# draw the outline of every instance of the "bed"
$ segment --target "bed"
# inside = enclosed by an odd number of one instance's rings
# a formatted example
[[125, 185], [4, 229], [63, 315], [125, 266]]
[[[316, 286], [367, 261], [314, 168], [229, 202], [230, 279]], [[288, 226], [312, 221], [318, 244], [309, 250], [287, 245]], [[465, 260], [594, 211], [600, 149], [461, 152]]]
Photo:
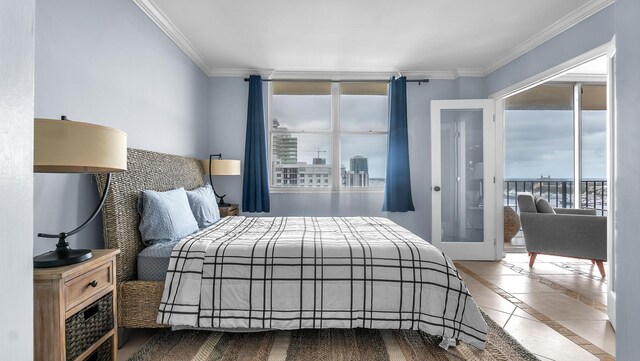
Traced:
[[[128, 171], [113, 178], [103, 213], [106, 247], [121, 249], [117, 266], [119, 326], [127, 328], [152, 327], [189, 327], [224, 330], [258, 331], [268, 329], [327, 328], [374, 328], [415, 329], [443, 337], [443, 348], [460, 340], [483, 349], [486, 339], [486, 324], [451, 260], [433, 246], [386, 218], [360, 217], [227, 217], [215, 224], [181, 240], [173, 247], [164, 281], [142, 281], [137, 279], [136, 265], [138, 254], [143, 248], [137, 228], [139, 218], [135, 206], [138, 194], [147, 189], [162, 191], [180, 187], [191, 189], [202, 185], [202, 169], [195, 159], [133, 149], [128, 150]], [[99, 177], [99, 189], [105, 178]]]

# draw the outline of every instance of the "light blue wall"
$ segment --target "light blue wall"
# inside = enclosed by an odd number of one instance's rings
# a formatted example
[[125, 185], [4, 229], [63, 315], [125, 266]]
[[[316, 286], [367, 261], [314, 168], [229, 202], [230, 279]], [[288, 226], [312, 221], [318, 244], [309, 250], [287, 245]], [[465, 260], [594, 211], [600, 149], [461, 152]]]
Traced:
[[[71, 119], [115, 127], [128, 133], [128, 145], [132, 147], [190, 156], [202, 156], [208, 152], [208, 110], [206, 105], [208, 93], [208, 78], [131, 0], [61, 0], [55, 1], [37, 0], [36, 15], [35, 117], [56, 118], [64, 114]], [[93, 210], [97, 201], [97, 191], [93, 177], [86, 175], [36, 174], [34, 189], [34, 255], [53, 249], [55, 241], [35, 238], [37, 232], [56, 233], [69, 230], [83, 221]], [[101, 221], [99, 217], [84, 231], [69, 239], [72, 247], [103, 247]]]
[[615, 3], [579, 23], [495, 71], [484, 78], [485, 93], [487, 97], [494, 93], [542, 72], [611, 41], [615, 31]]
[[[271, 215], [276, 216], [301, 215], [326, 216], [379, 216], [388, 217], [426, 239], [430, 239], [431, 227], [431, 204], [429, 187], [431, 182], [430, 159], [430, 101], [436, 99], [450, 99], [458, 97], [455, 80], [434, 80], [426, 84], [409, 83], [407, 92], [409, 137], [413, 200], [416, 208], [416, 212], [402, 213], [394, 213], [382, 212], [383, 193], [322, 193], [318, 194], [302, 193], [295, 194], [271, 193]], [[247, 83], [241, 78], [211, 78], [210, 83], [211, 138], [212, 142], [210, 148], [213, 153], [222, 152], [226, 159], [243, 159], [248, 90]], [[217, 177], [214, 181], [219, 193], [227, 194], [227, 202], [241, 203], [242, 177]], [[475, 84], [479, 92], [483, 89]], [[475, 83], [479, 80], [470, 80]]]
[[637, 304], [640, 297], [640, 284], [638, 260], [640, 253], [640, 241], [638, 237], [640, 233], [640, 214], [638, 184], [640, 177], [640, 163], [638, 159], [640, 152], [640, 23], [640, 0], [616, 0], [616, 55], [617, 59], [616, 82], [617, 131], [616, 152], [617, 157], [616, 170], [616, 204], [615, 215], [616, 219], [617, 263], [617, 309], [616, 356], [618, 360], [638, 360], [638, 335], [640, 335], [640, 309]]
[[485, 98], [485, 91], [484, 87], [485, 83], [485, 79], [478, 77], [459, 77], [454, 80], [454, 91], [455, 95], [454, 99], [480, 99]]

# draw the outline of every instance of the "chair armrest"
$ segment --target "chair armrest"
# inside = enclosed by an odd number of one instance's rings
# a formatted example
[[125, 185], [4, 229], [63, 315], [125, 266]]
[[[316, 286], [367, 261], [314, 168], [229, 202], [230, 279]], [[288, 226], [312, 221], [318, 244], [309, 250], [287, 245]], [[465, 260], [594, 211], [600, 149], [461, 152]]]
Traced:
[[521, 220], [527, 251], [531, 252], [553, 254], [557, 255], [589, 259], [607, 260], [607, 217], [601, 216], [566, 214], [526, 213], [520, 213]]
[[596, 214], [596, 210], [594, 209], [583, 209], [563, 208], [554, 208], [554, 211], [558, 214], [563, 214], [584, 215], [590, 215], [595, 216]]

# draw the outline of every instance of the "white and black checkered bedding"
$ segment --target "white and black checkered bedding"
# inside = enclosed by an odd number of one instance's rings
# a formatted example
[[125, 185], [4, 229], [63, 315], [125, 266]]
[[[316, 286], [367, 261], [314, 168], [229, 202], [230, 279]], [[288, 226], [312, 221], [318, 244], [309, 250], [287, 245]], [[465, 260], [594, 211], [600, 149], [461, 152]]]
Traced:
[[366, 217], [227, 217], [212, 226], [182, 240], [176, 245], [172, 253], [157, 321], [161, 324], [205, 328], [279, 329], [330, 328], [415, 329], [450, 340], [457, 339], [484, 349], [487, 325], [450, 259], [439, 250], [417, 236], [387, 219]]

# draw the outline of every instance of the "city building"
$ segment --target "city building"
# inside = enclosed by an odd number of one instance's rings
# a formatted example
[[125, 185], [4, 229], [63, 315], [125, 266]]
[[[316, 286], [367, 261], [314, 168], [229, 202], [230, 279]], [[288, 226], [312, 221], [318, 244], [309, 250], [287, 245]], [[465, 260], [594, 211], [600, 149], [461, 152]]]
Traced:
[[[275, 134], [273, 137], [273, 152], [274, 158], [282, 164], [297, 164], [298, 138], [294, 137], [289, 134]], [[277, 119], [273, 119], [273, 129], [279, 129], [280, 123]], [[287, 129], [285, 128], [280, 128], [281, 129]]]
[[350, 158], [350, 171], [352, 171], [357, 173], [361, 172], [368, 173], [368, 158], [365, 157], [360, 155], [357, 155]]
[[344, 166], [341, 168], [342, 174], [342, 185], [346, 187], [368, 187], [369, 185], [368, 162], [368, 158], [360, 155], [357, 155], [350, 158], [350, 170], [347, 172]]
[[274, 164], [272, 182], [272, 186], [277, 187], [321, 187], [325, 188], [332, 187], [332, 178], [331, 165], [327, 165], [325, 159], [325, 164], [309, 164], [305, 163], [291, 164]]
[[348, 187], [369, 187], [369, 177], [368, 173], [363, 172], [345, 171], [343, 175], [343, 186]]

